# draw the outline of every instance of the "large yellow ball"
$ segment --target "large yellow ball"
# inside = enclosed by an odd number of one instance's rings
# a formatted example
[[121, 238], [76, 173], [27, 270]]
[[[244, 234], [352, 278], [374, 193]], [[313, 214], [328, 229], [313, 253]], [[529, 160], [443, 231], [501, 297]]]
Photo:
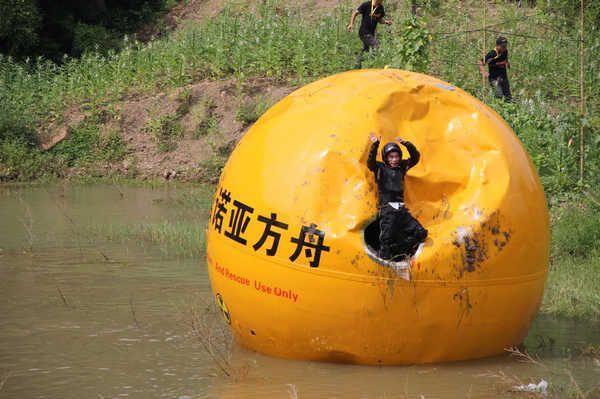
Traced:
[[[539, 306], [547, 272], [549, 233], [546, 201], [536, 171], [516, 135], [495, 112], [465, 92], [433, 77], [395, 69], [350, 71], [326, 78], [295, 91], [266, 112], [241, 140], [224, 169], [216, 191], [208, 233], [207, 248], [210, 279], [217, 301], [239, 342], [259, 352], [281, 357], [369, 364], [401, 364], [449, 361], [482, 357], [502, 353], [504, 349], [521, 343]], [[377, 193], [373, 175], [366, 167], [370, 131], [383, 136], [383, 144], [399, 136], [414, 143], [421, 153], [420, 163], [408, 172], [405, 182], [405, 197], [408, 208], [430, 232], [426, 244], [412, 260], [409, 272], [401, 272], [367, 254], [364, 230], [376, 215]]]

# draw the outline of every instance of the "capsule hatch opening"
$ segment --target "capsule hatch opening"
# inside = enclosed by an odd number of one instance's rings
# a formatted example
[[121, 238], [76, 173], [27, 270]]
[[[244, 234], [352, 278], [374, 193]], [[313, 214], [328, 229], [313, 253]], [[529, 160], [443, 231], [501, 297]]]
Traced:
[[374, 261], [382, 265], [392, 268], [398, 272], [398, 276], [407, 280], [410, 280], [410, 264], [416, 253], [419, 253], [423, 245], [422, 243], [410, 253], [410, 257], [404, 257], [400, 260], [386, 260], [379, 257], [380, 241], [380, 227], [379, 218], [376, 217], [366, 225], [363, 231], [363, 237], [366, 254]]

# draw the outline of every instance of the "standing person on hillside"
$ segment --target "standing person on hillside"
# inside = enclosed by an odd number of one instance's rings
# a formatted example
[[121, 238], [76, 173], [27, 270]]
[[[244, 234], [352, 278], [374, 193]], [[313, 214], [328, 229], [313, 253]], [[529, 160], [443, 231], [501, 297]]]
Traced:
[[347, 28], [348, 32], [352, 32], [355, 20], [358, 14], [362, 14], [361, 25], [359, 31], [359, 37], [363, 43], [363, 47], [357, 58], [357, 68], [361, 68], [363, 52], [364, 53], [379, 47], [379, 43], [375, 36], [375, 33], [378, 23], [382, 23], [386, 25], [391, 25], [392, 21], [384, 18], [385, 16], [385, 11], [382, 0], [364, 1], [360, 6], [353, 11]]
[[[507, 38], [501, 36], [497, 38], [495, 48], [486, 55], [485, 60], [479, 60], [480, 71], [484, 77], [488, 77], [491, 86], [492, 86], [496, 98], [504, 98], [505, 100], [510, 102], [512, 99], [509, 82], [507, 74], [507, 70], [510, 66], [508, 59]], [[488, 65], [489, 72], [485, 72], [484, 65]]]

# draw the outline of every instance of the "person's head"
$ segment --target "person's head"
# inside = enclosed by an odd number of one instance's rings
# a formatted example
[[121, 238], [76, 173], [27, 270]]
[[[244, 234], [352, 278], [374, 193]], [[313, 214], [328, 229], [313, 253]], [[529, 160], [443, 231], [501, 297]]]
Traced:
[[383, 2], [383, 0], [372, 0], [374, 4], [375, 5], [377, 6], [382, 4]]
[[382, 158], [385, 164], [391, 167], [398, 167], [402, 158], [401, 153], [400, 147], [395, 142], [390, 142], [383, 147], [382, 152]]
[[496, 39], [496, 49], [500, 52], [502, 52], [506, 50], [507, 49], [507, 45], [508, 43], [506, 38], [502, 36], [501, 36]]

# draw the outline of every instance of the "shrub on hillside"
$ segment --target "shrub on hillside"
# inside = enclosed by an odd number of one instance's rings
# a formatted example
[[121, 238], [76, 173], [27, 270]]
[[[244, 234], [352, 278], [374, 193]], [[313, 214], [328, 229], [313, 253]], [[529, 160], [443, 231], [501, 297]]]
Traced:
[[570, 206], [560, 211], [557, 218], [554, 222], [552, 228], [552, 253], [553, 257], [569, 257], [586, 258], [600, 251], [600, 209], [591, 205], [578, 207], [574, 206]]

